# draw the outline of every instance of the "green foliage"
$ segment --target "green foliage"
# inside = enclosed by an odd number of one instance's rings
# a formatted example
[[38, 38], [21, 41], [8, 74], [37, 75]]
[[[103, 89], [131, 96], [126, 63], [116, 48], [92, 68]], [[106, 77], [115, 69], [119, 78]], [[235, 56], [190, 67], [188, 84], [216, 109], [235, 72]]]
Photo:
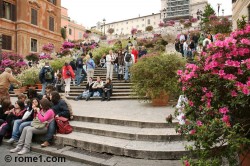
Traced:
[[28, 61], [31, 61], [35, 62], [39, 61], [39, 56], [37, 54], [33, 53], [30, 54], [25, 57]]
[[73, 59], [70, 57], [62, 57], [64, 58], [60, 58], [53, 60], [50, 61], [50, 64], [54, 71], [61, 70], [65, 63], [66, 62], [70, 63], [69, 62]]
[[237, 20], [237, 28], [240, 29], [244, 29], [246, 27], [247, 21], [246, 20], [247, 16], [242, 16], [242, 18]]
[[151, 98], [154, 98], [160, 95], [162, 92], [166, 92], [172, 95], [179, 93], [177, 74], [177, 70], [183, 67], [184, 67], [185, 61], [179, 56], [175, 53], [156, 53], [151, 55], [149, 54], [138, 60], [138, 62], [131, 67], [131, 77], [133, 84], [133, 90], [136, 94], [137, 95], [141, 97], [145, 97], [146, 95]]
[[103, 44], [101, 45], [100, 46], [100, 47], [95, 49], [92, 53], [93, 54], [93, 58], [96, 64], [99, 64], [101, 58], [104, 54], [107, 55], [112, 48], [113, 47], [108, 46], [110, 45], [105, 45]]
[[17, 79], [21, 82], [22, 82], [22, 84], [23, 86], [34, 85], [39, 82], [39, 75], [40, 69], [35, 67], [32, 67], [28, 69], [23, 71], [23, 72], [17, 75]]
[[145, 29], [145, 31], [151, 32], [153, 30], [153, 26], [147, 26]]
[[61, 35], [64, 40], [66, 39], [66, 29], [65, 28], [61, 28]]
[[212, 5], [208, 4], [205, 6], [205, 9], [201, 19], [201, 27], [202, 31], [209, 31], [211, 29], [211, 25], [209, 24], [210, 18], [208, 18], [212, 15], [215, 15], [215, 11], [214, 10], [211, 6]]

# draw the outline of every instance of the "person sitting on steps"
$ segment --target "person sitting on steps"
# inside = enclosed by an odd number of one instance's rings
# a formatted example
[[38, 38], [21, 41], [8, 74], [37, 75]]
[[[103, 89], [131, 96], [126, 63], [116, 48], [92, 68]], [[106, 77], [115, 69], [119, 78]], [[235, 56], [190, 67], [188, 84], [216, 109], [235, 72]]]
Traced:
[[[81, 94], [74, 99], [76, 101], [83, 99], [83, 98], [88, 96], [88, 94], [93, 91], [92, 87], [94, 83], [93, 80], [93, 79], [94, 78], [90, 77], [86, 86], [86, 90]], [[86, 95], [87, 95], [87, 96], [83, 96]]]
[[97, 81], [95, 81], [92, 87], [92, 92], [89, 92], [88, 96], [87, 96], [86, 100], [87, 102], [90, 98], [91, 97], [92, 97], [95, 92], [99, 92], [100, 96], [102, 96], [103, 89], [102, 91], [103, 86], [103, 82], [99, 76], [97, 77]]
[[104, 101], [107, 97], [107, 101], [110, 101], [110, 97], [112, 93], [112, 87], [113, 89], [112, 83], [110, 78], [109, 77], [106, 81], [106, 83], [103, 88], [102, 100], [100, 101]]

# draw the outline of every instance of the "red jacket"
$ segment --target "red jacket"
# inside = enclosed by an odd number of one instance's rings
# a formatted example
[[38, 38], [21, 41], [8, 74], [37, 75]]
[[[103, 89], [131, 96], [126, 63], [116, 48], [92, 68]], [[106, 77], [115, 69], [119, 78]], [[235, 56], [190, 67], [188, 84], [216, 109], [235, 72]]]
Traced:
[[[75, 79], [75, 74], [71, 66], [69, 65], [67, 66], [63, 66], [62, 71], [62, 75], [63, 79], [71, 78]], [[70, 76], [66, 74], [67, 72], [68, 69], [69, 71], [71, 75], [72, 76]]]
[[132, 49], [131, 53], [133, 54], [135, 59], [135, 64], [137, 62], [138, 56], [138, 51], [136, 49]]

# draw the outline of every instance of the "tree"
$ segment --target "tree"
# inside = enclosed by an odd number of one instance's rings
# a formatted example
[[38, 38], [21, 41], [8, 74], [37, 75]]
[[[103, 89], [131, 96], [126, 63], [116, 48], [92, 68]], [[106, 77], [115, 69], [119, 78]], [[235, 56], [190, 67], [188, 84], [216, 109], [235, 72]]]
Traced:
[[207, 31], [211, 29], [211, 25], [209, 24], [210, 20], [210, 16], [213, 15], [215, 15], [215, 11], [214, 10], [211, 6], [210, 4], [207, 4], [205, 7], [204, 13], [202, 14], [201, 23], [201, 28], [203, 31]]
[[114, 29], [113, 28], [109, 28], [107, 32], [111, 35], [114, 33]]
[[64, 40], [66, 39], [66, 29], [65, 28], [61, 28], [61, 35]]
[[147, 26], [145, 29], [145, 31], [151, 32], [153, 29], [153, 27], [151, 26]]

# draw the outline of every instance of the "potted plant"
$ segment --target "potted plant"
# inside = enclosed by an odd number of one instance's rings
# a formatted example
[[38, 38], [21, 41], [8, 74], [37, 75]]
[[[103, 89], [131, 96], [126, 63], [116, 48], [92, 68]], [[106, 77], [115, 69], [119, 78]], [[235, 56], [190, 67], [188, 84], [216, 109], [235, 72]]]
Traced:
[[[157, 53], [147, 55], [138, 60], [138, 62], [131, 67], [131, 77], [133, 85], [133, 90], [137, 96], [144, 98], [146, 96], [153, 101], [153, 105], [160, 104], [158, 99], [165, 97], [169, 95], [176, 95], [178, 92], [178, 80], [177, 76], [176, 71], [184, 66], [185, 62], [178, 53], [165, 53], [155, 52]], [[167, 105], [168, 98], [164, 100], [166, 101], [162, 105]]]
[[32, 67], [28, 69], [23, 71], [23, 72], [17, 75], [17, 79], [22, 82], [22, 85], [25, 86], [29, 86], [34, 87], [34, 86], [38, 81], [39, 83], [39, 75], [40, 69], [35, 67]]
[[39, 61], [39, 55], [34, 53], [32, 53], [30, 54], [25, 57], [28, 61], [37, 62]]
[[[250, 52], [250, 25], [247, 25], [245, 28], [231, 33], [230, 37], [225, 39], [220, 39], [208, 46], [207, 54], [203, 53], [198, 58], [195, 64], [187, 64], [185, 71], [177, 71], [180, 76], [180, 82], [183, 92], [188, 100], [184, 107], [180, 121], [185, 121], [177, 127], [177, 131], [186, 136], [188, 140], [194, 142], [193, 146], [188, 147], [197, 155], [196, 160], [184, 158], [186, 165], [200, 165], [200, 163], [207, 163], [203, 165], [223, 165], [226, 159], [230, 165], [250, 165], [249, 157], [250, 151], [250, 97], [250, 60], [249, 56]], [[238, 153], [241, 156], [238, 164]]]

